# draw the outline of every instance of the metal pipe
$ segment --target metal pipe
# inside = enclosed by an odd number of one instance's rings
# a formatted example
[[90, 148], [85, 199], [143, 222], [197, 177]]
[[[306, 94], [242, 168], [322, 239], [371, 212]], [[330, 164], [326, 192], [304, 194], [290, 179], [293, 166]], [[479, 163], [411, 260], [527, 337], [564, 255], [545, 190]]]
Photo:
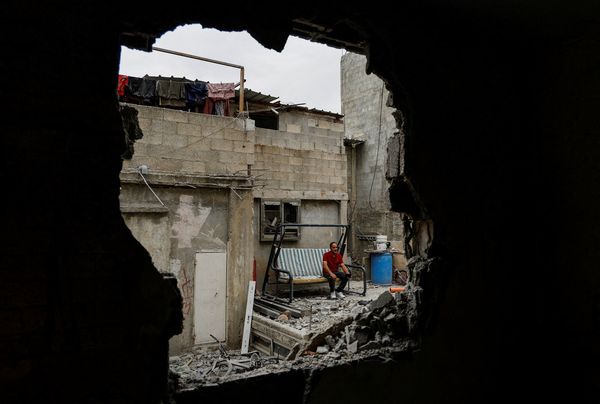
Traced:
[[242, 112], [244, 111], [244, 76], [245, 70], [243, 66], [240, 66], [240, 85], [239, 106], [239, 111]]
[[152, 50], [156, 51], [175, 55], [189, 58], [226, 66], [240, 69], [240, 98], [239, 111], [242, 112], [244, 111], [244, 106], [243, 102], [244, 98], [244, 72], [245, 68], [243, 66], [217, 60], [180, 52], [157, 47], [152, 46]]

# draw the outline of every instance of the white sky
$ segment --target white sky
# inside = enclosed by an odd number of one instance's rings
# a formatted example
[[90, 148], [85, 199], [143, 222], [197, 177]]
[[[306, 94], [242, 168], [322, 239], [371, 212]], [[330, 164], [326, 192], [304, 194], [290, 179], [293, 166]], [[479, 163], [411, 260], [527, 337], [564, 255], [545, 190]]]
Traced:
[[[156, 41], [154, 46], [244, 66], [246, 82], [244, 87], [266, 94], [278, 97], [281, 102], [292, 104], [305, 102], [304, 106], [339, 113], [341, 108], [340, 103], [340, 59], [344, 51], [290, 36], [282, 53], [264, 48], [246, 32], [222, 32], [212, 29], [204, 29], [199, 25], [186, 25], [166, 33]], [[179, 77], [214, 82], [239, 82], [239, 69], [229, 67], [155, 51], [151, 53], [133, 50], [122, 46], [120, 73], [141, 78], [146, 74]]]

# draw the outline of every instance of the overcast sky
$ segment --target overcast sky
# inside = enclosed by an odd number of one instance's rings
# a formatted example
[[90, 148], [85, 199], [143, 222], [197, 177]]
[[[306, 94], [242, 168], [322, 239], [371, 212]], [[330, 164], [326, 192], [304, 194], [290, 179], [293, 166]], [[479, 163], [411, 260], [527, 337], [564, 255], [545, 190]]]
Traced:
[[[320, 109], [340, 113], [340, 59], [344, 51], [293, 37], [289, 38], [282, 53], [266, 49], [245, 32], [222, 32], [212, 29], [204, 29], [199, 25], [185, 25], [165, 34], [155, 42], [155, 46], [244, 66], [246, 81], [245, 86], [252, 90], [278, 97], [282, 103], [305, 103], [306, 107]], [[213, 82], [239, 82], [239, 73], [238, 69], [155, 51], [151, 53], [133, 50], [122, 47], [120, 73], [141, 78], [144, 74], [181, 77]]]

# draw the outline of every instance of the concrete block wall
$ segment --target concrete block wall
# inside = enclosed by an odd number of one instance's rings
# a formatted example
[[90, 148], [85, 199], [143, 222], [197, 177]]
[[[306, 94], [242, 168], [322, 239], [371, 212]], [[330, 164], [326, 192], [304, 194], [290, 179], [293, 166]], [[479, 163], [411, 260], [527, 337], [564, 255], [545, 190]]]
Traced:
[[325, 134], [294, 133], [257, 128], [255, 134], [256, 138], [254, 174], [259, 175], [257, 183], [266, 189], [278, 189], [284, 191], [318, 191], [342, 193], [346, 192], [347, 177], [345, 148], [340, 133], [329, 130], [320, 129]]
[[387, 169], [387, 142], [397, 131], [395, 119], [392, 114], [396, 109], [386, 106], [389, 93], [385, 87], [383, 81], [373, 74], [367, 75], [365, 71], [366, 67], [366, 57], [348, 52], [341, 59], [342, 89], [342, 111], [344, 115], [345, 133], [346, 138], [366, 140], [364, 144], [357, 147], [357, 171], [356, 176], [357, 208], [366, 209], [389, 210], [391, 207], [387, 190], [389, 185], [385, 177]]
[[[347, 52], [341, 59], [342, 105], [342, 112], [344, 116], [346, 138], [364, 140], [364, 144], [356, 146], [356, 171], [354, 181], [355, 189], [351, 189], [352, 194], [349, 209], [350, 221], [353, 226], [352, 253], [356, 259], [368, 257], [364, 250], [373, 247], [371, 242], [359, 240], [356, 236], [360, 234], [386, 234], [389, 240], [401, 241], [403, 237], [400, 214], [389, 211], [391, 207], [388, 189], [390, 185], [386, 178], [388, 160], [396, 162], [387, 155], [388, 143], [398, 131], [393, 113], [395, 109], [386, 106], [389, 94], [382, 80], [373, 74], [366, 75], [366, 57]], [[350, 151], [348, 164], [350, 173], [351, 168]]]
[[202, 114], [141, 105], [132, 105], [138, 112], [138, 117], [144, 137], [135, 143], [135, 152], [132, 160], [124, 162], [123, 168], [133, 168], [146, 164], [150, 170], [204, 174], [229, 174], [246, 175], [248, 164], [254, 164], [254, 123], [234, 118]]
[[279, 130], [287, 132], [301, 134], [312, 134], [324, 136], [342, 137], [344, 130], [344, 123], [339, 119], [333, 116], [317, 114], [295, 110], [289, 111], [281, 111], [279, 114]]

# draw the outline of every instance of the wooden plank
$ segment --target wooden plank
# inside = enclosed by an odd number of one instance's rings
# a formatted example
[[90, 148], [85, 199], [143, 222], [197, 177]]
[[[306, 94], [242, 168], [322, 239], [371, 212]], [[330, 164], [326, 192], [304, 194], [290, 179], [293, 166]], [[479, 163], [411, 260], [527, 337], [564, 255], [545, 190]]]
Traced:
[[244, 322], [243, 337], [242, 342], [241, 353], [243, 354], [248, 353], [250, 338], [250, 333], [252, 321], [253, 306], [255, 290], [256, 282], [251, 280], [249, 283], [247, 300], [245, 317]]

